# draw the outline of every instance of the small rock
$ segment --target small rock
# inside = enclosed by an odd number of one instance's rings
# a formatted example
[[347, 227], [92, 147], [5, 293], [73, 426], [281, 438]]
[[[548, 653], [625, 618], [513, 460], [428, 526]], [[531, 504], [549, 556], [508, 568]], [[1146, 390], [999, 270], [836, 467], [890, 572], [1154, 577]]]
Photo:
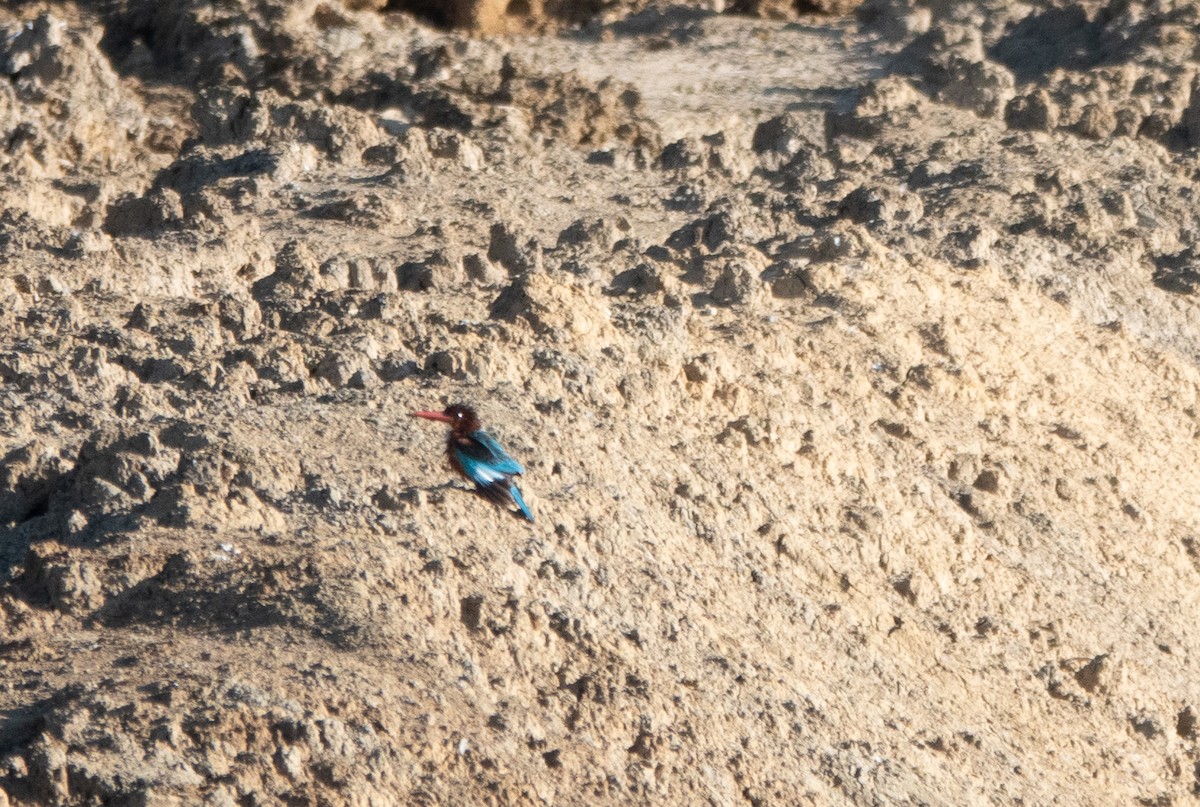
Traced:
[[801, 117], [792, 113], [786, 113], [761, 123], [756, 127], [752, 140], [752, 149], [758, 155], [763, 167], [770, 171], [777, 170], [802, 151], [812, 151], [819, 152], [824, 150], [810, 137], [811, 133]]
[[427, 132], [429, 152], [435, 157], [455, 160], [463, 167], [470, 171], [476, 171], [483, 167], [485, 160], [482, 150], [465, 135], [461, 133], [437, 129]]
[[44, 804], [55, 804], [68, 803], [70, 799], [67, 774], [67, 757], [66, 748], [60, 743], [43, 734], [31, 745], [28, 754], [29, 782], [39, 801]]
[[957, 59], [952, 59], [949, 68], [950, 77], [939, 93], [940, 99], [953, 105], [972, 110], [984, 117], [992, 117], [1004, 109], [1013, 92], [1016, 80], [1007, 68], [989, 61], [969, 61]]
[[1013, 97], [1005, 106], [1005, 123], [1011, 129], [1038, 131], [1049, 131], [1057, 126], [1059, 115], [1059, 109], [1045, 90], [1038, 90], [1030, 94]]
[[710, 292], [711, 299], [718, 304], [729, 305], [747, 302], [759, 294], [762, 284], [755, 268], [742, 261], [734, 260], [725, 263]]
[[924, 211], [924, 206], [919, 195], [888, 187], [874, 187], [860, 186], [845, 197], [839, 205], [838, 214], [857, 223], [889, 223], [896, 221], [903, 223], [914, 223], [922, 218]]
[[702, 165], [703, 156], [691, 140], [678, 140], [665, 146], [659, 157], [658, 162], [659, 167], [666, 170], [684, 170]]
[[611, 250], [621, 234], [629, 230], [628, 223], [623, 221], [613, 222], [603, 218], [578, 219], [560, 233], [557, 240], [557, 248], [589, 245], [606, 252]]
[[251, 298], [227, 294], [221, 297], [218, 303], [219, 320], [222, 327], [230, 331], [238, 341], [252, 338], [258, 334], [262, 325], [262, 312], [257, 302]]
[[948, 261], [964, 268], [976, 268], [990, 260], [992, 247], [998, 238], [998, 234], [986, 226], [971, 224], [946, 236], [941, 245], [940, 252]]
[[445, 253], [438, 251], [419, 261], [409, 261], [402, 264], [396, 271], [396, 281], [398, 290], [417, 291], [425, 291], [437, 288], [444, 289], [459, 285], [466, 277], [462, 261], [450, 259]]
[[319, 264], [306, 244], [300, 241], [292, 240], [284, 244], [275, 257], [275, 273], [255, 283], [256, 297], [261, 289], [274, 289], [279, 286], [285, 285], [294, 289], [314, 289], [319, 275]]
[[692, 183], [686, 183], [677, 187], [670, 196], [663, 199], [663, 204], [668, 210], [693, 213], [698, 212], [705, 207], [705, 197], [703, 189]]
[[752, 148], [757, 153], [773, 152], [781, 154], [790, 154], [810, 142], [803, 133], [802, 125], [799, 118], [792, 114], [784, 114], [760, 123], [756, 128], [752, 140]]
[[[449, 76], [449, 72], [456, 62], [454, 55], [450, 48], [445, 45], [440, 44], [416, 50], [410, 58], [410, 62], [413, 66], [413, 74], [415, 79], [443, 79]], [[386, 4], [386, 0], [382, 4]]]
[[182, 200], [179, 193], [172, 188], [156, 188], [144, 197], [131, 194], [124, 194], [109, 205], [104, 222], [104, 230], [112, 236], [145, 235], [163, 228], [181, 226], [184, 220], [184, 212]]
[[1072, 128], [1079, 134], [1084, 137], [1095, 140], [1100, 140], [1111, 136], [1117, 128], [1117, 117], [1111, 105], [1107, 103], [1095, 103], [1085, 106], [1080, 118]]
[[45, 602], [51, 607], [65, 613], [71, 613], [85, 611], [96, 606], [102, 597], [103, 584], [91, 565], [70, 557], [69, 553], [55, 550], [53, 546], [33, 546], [28, 552], [25, 559], [25, 569], [20, 579], [29, 596]]
[[425, 371], [447, 376], [460, 376], [463, 371], [462, 363], [458, 355], [449, 351], [442, 350], [433, 352], [425, 360]]
[[918, 94], [908, 79], [899, 75], [892, 75], [879, 80], [870, 82], [858, 90], [853, 106], [847, 112], [831, 108], [826, 117], [826, 129], [831, 140], [838, 135], [870, 140], [879, 136], [887, 123], [897, 120], [901, 115], [916, 108]]
[[507, 321], [514, 321], [521, 317], [529, 314], [533, 308], [533, 302], [528, 291], [528, 283], [519, 278], [503, 289], [493, 302], [489, 311], [489, 318]]
[[73, 230], [63, 247], [65, 254], [75, 258], [101, 254], [111, 249], [112, 241], [108, 234], [100, 231], [90, 230]]
[[427, 291], [435, 287], [432, 267], [423, 262], [406, 261], [397, 268], [397, 289], [408, 291]]
[[377, 261], [371, 258], [339, 254], [328, 259], [319, 268], [325, 288], [397, 291], [397, 274], [385, 261]]
[[525, 273], [541, 269], [542, 263], [541, 247], [535, 238], [525, 238], [507, 224], [497, 223], [492, 225], [490, 233], [490, 242], [487, 258], [500, 264], [512, 275]]
[[294, 746], [287, 746], [279, 745], [274, 758], [277, 768], [292, 781], [301, 781], [305, 779], [305, 769], [302, 756], [299, 748]]
[[709, 252], [714, 252], [724, 245], [740, 240], [743, 234], [738, 219], [730, 209], [722, 209], [684, 225], [669, 236], [665, 245], [676, 251], [682, 251], [701, 248]]
[[838, 206], [838, 215], [859, 223], [865, 223], [883, 219], [883, 201], [875, 191], [864, 186], [860, 186], [845, 197]]
[[639, 295], [656, 293], [664, 290], [664, 283], [661, 273], [654, 265], [643, 262], [630, 269], [616, 275], [613, 279], [608, 290], [610, 294], [634, 294]]
[[377, 374], [384, 382], [397, 382], [413, 376], [420, 372], [420, 366], [410, 357], [397, 353], [392, 353], [385, 357], [380, 363]]
[[1155, 269], [1152, 275], [1152, 282], [1161, 290], [1183, 295], [1194, 295], [1200, 288], [1200, 256], [1195, 248], [1190, 248], [1177, 253], [1154, 257]]
[[419, 507], [424, 505], [428, 499], [424, 490], [414, 487], [410, 487], [398, 490], [386, 484], [376, 492], [372, 498], [376, 506], [383, 510], [399, 510], [414, 506]]
[[80, 533], [87, 528], [88, 520], [86, 516], [79, 510], [72, 510], [66, 518], [64, 525], [69, 534], [76, 534]]
[[999, 489], [999, 478], [997, 473], [992, 470], [983, 470], [976, 478], [972, 484], [975, 489], [985, 492], [992, 493], [996, 493]]
[[362, 389], [369, 383], [367, 379], [375, 374], [370, 369], [368, 358], [358, 353], [341, 350], [334, 350], [326, 354], [317, 365], [316, 372], [317, 377], [326, 381], [336, 388], [352, 386], [351, 382], [357, 379], [355, 386]]
[[469, 253], [462, 258], [463, 269], [470, 280], [486, 285], [491, 285], [501, 283], [507, 280], [507, 274], [499, 267], [485, 256], [477, 253]]
[[243, 88], [216, 87], [201, 91], [192, 107], [192, 115], [198, 126], [200, 139], [206, 144], [212, 146], [244, 142], [259, 139], [266, 133], [270, 125], [269, 109], [258, 97]]
[[792, 299], [812, 296], [815, 291], [807, 269], [807, 262], [793, 259], [776, 262], [764, 272], [764, 279], [769, 283], [772, 294], [776, 297], [784, 299]]
[[400, 150], [395, 143], [385, 143], [367, 147], [362, 154], [362, 161], [368, 165], [395, 166], [400, 162], [401, 158]]
[[310, 503], [319, 507], [336, 507], [340, 505], [344, 497], [341, 490], [337, 487], [327, 482], [319, 476], [313, 475], [306, 480], [306, 487], [305, 500]]
[[304, 211], [304, 215], [312, 218], [335, 221], [362, 227], [376, 227], [391, 223], [398, 218], [397, 211], [390, 203], [378, 194], [372, 193], [347, 195], [343, 198], [332, 201], [312, 204]]

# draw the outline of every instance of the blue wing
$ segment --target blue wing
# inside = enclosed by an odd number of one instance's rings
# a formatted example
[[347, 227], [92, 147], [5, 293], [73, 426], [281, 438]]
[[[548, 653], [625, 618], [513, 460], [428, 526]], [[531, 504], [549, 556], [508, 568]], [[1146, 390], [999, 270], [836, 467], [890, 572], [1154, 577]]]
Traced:
[[523, 473], [523, 466], [515, 460], [492, 438], [480, 429], [463, 438], [451, 437], [450, 449], [452, 459], [462, 473], [476, 484], [479, 493], [502, 507], [510, 500], [515, 503], [525, 518], [532, 522], [534, 518], [512, 477]]
[[466, 440], [456, 440], [453, 446], [454, 454], [466, 476], [482, 488], [508, 482], [508, 477], [524, 473], [524, 468], [506, 452], [497, 442], [483, 431], [475, 431]]

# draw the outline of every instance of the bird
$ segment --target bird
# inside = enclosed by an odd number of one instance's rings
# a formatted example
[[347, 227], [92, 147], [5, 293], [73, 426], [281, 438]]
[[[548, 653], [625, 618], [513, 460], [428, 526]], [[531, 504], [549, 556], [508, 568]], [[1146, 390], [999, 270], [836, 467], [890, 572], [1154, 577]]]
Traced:
[[452, 468], [476, 485], [476, 492], [499, 506], [506, 506], [510, 499], [529, 522], [535, 522], [533, 516], [513, 478], [525, 472], [523, 466], [509, 455], [495, 439], [482, 430], [477, 414], [471, 407], [463, 404], [451, 404], [442, 411], [414, 411], [411, 416], [447, 423], [451, 428], [447, 441], [447, 458]]

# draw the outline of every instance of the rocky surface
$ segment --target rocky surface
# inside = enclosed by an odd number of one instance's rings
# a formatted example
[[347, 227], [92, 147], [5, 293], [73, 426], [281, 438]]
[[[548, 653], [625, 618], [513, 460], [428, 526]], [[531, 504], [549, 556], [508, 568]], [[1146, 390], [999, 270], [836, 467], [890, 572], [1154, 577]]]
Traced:
[[[1199, 512], [1200, 334], [1198, 7], [1186, 2], [974, 3], [438, 3], [84, 0], [0, 9], [0, 804], [1184, 804], [1200, 791]], [[469, 401], [527, 471], [521, 484], [538, 520], [531, 526], [451, 481], [439, 429], [408, 412]]]

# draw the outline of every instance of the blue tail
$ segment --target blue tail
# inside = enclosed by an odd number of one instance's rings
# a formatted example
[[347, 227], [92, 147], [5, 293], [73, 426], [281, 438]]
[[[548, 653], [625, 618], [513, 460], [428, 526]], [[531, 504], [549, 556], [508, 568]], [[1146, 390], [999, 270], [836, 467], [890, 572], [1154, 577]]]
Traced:
[[509, 488], [510, 495], [526, 519], [533, 524], [534, 517], [522, 497], [521, 493], [515, 484], [511, 484]]

